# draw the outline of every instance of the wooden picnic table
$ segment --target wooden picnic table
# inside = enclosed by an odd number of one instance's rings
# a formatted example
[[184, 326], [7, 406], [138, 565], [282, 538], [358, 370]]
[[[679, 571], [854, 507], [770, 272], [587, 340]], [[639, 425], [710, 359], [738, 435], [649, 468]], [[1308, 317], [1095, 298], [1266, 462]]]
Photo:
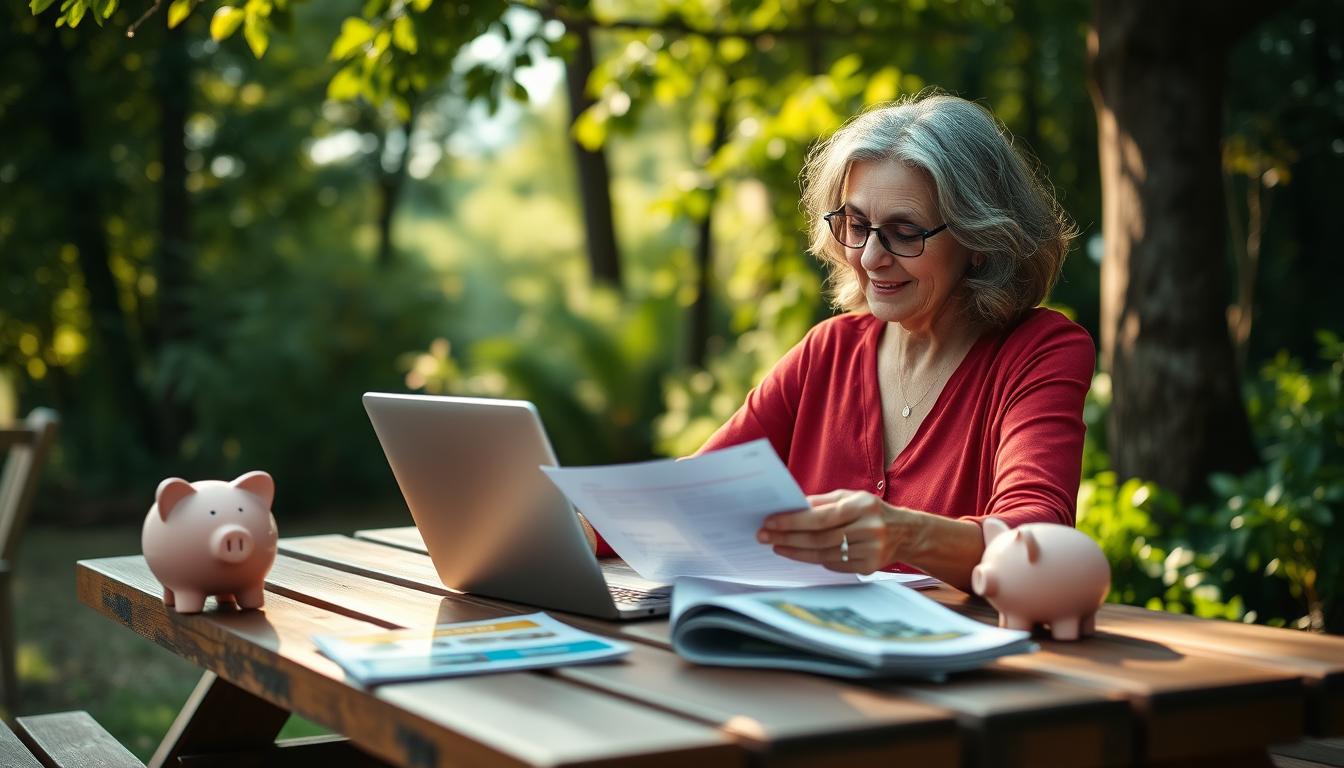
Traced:
[[[1097, 637], [1072, 644], [1041, 637], [1037, 653], [1008, 657], [940, 684], [904, 681], [852, 682], [798, 673], [695, 666], [671, 651], [667, 620], [617, 623], [552, 612], [575, 626], [629, 641], [634, 650], [624, 662], [366, 687], [355, 684], [311, 643], [312, 635], [482, 619], [533, 611], [530, 607], [454, 592], [441, 585], [414, 527], [282, 539], [263, 611], [242, 611], [210, 602], [202, 615], [181, 616], [163, 607], [158, 586], [140, 555], [82, 561], [77, 566], [78, 597], [88, 606], [200, 666], [206, 672], [153, 759], [157, 765], [301, 764], [297, 748], [280, 753], [273, 740], [292, 712], [340, 733], [360, 752], [335, 750], [330, 739], [307, 745], [326, 750], [314, 763], [337, 765], [341, 754], [366, 754], [398, 766], [747, 765], [921, 766], [1270, 765], [1266, 747], [1303, 738], [1344, 735], [1344, 639], [1109, 605], [1098, 614]], [[996, 614], [987, 604], [945, 586], [925, 593], [969, 617], [993, 623]]]

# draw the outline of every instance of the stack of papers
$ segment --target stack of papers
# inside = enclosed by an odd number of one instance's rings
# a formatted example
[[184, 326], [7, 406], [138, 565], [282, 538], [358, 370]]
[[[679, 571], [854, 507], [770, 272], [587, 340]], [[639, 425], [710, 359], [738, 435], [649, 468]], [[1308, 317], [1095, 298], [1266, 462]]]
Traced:
[[903, 676], [938, 680], [953, 672], [977, 668], [1000, 656], [1034, 650], [1029, 633], [990, 627], [955, 613], [910, 589], [939, 583], [925, 574], [848, 574], [784, 558], [755, 538], [767, 515], [809, 508], [810, 504], [767, 440], [761, 440], [679, 461], [660, 461], [590, 468], [541, 467], [629, 565], [645, 580], [674, 583], [671, 628], [674, 649], [687, 659], [701, 664], [792, 669], [845, 677]]

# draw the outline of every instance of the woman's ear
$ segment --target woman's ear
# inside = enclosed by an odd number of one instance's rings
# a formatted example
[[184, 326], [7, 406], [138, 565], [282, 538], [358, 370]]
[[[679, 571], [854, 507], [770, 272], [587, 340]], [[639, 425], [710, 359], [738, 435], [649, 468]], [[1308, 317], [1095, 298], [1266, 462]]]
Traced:
[[982, 266], [985, 260], [984, 254], [976, 252], [972, 254], [971, 261], [971, 266], [974, 268], [978, 268]]

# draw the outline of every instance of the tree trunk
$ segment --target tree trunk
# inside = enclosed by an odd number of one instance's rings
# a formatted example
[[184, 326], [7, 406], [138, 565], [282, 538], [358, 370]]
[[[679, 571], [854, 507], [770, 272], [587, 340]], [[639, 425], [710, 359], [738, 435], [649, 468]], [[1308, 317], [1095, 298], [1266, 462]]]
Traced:
[[[382, 163], [382, 151], [375, 160], [378, 178], [379, 196], [378, 230], [379, 234], [378, 244], [377, 265], [381, 268], [385, 269], [391, 266], [395, 259], [395, 249], [393, 241], [393, 220], [405, 186], [411, 149], [411, 135], [414, 127], [418, 103], [412, 98], [409, 115], [397, 128], [403, 132], [404, 140], [400, 152], [392, 169], [388, 170]], [[386, 147], [386, 137], [379, 146]]]
[[1175, 2], [1151, 0], [1098, 0], [1089, 46], [1092, 89], [1099, 130], [1105, 250], [1102, 268], [1101, 325], [1103, 367], [1111, 373], [1113, 397], [1109, 426], [1110, 454], [1118, 475], [1155, 481], [1189, 499], [1205, 495], [1210, 471], [1244, 471], [1256, 461], [1227, 326], [1227, 267], [1221, 163], [1223, 93], [1228, 49], [1253, 10], [1212, 2]]
[[[696, 300], [691, 309], [690, 346], [687, 363], [694, 368], [704, 368], [711, 329], [711, 319], [713, 304], [714, 255], [713, 232], [713, 209], [718, 190], [716, 186], [706, 191], [708, 199], [703, 219], [698, 223], [696, 248], [697, 282]], [[702, 165], [709, 163], [725, 143], [727, 136], [727, 124], [728, 94], [731, 84], [731, 79], [724, 85], [724, 97], [717, 106], [711, 143], [705, 153]]]
[[1022, 120], [1023, 129], [1019, 135], [1026, 143], [1029, 150], [1036, 159], [1043, 156], [1041, 92], [1041, 67], [1040, 42], [1043, 32], [1039, 10], [1035, 0], [1028, 0], [1019, 5], [1017, 26], [1021, 31], [1018, 41], [1021, 51], [1019, 66], [1022, 77], [1022, 97], [1023, 101]]
[[[97, 174], [77, 170], [92, 162], [85, 122], [70, 70], [71, 53], [61, 45], [60, 31], [39, 25], [38, 36], [50, 93], [44, 100], [43, 118], [62, 163], [71, 169], [60, 186], [46, 190], [50, 202], [68, 214], [68, 236], [75, 246], [89, 301], [92, 369], [102, 375], [93, 388], [108, 395], [108, 407], [128, 424], [140, 445], [152, 445], [155, 418], [138, 380], [139, 359], [119, 301], [117, 284], [109, 263], [110, 252], [104, 227], [103, 207]], [[103, 446], [108, 451], [125, 452], [124, 446]], [[97, 434], [119, 440], [111, 431]]]
[[808, 72], [815, 76], [824, 74], [826, 70], [824, 35], [815, 32], [817, 27], [817, 2], [806, 2], [803, 7], [804, 28], [815, 31], [805, 38], [805, 44]]
[[[578, 172], [580, 192], [591, 273], [594, 279], [620, 289], [622, 280], [620, 257], [614, 232], [609, 171], [604, 149], [591, 152], [571, 138]], [[572, 121], [594, 103], [585, 90], [594, 65], [594, 55], [590, 28], [579, 27], [570, 31], [579, 42], [573, 58], [566, 65], [567, 90]]]
[[[156, 72], [156, 86], [159, 108], [159, 143], [162, 174], [159, 184], [160, 214], [160, 240], [157, 263], [157, 316], [156, 331], [157, 351], [189, 342], [194, 337], [191, 298], [194, 276], [190, 231], [190, 195], [187, 184], [185, 136], [190, 94], [190, 60], [187, 49], [186, 22], [173, 29], [165, 29]], [[175, 451], [190, 426], [191, 408], [170, 383], [163, 396], [158, 415], [158, 447], [166, 456]]]
[[1261, 155], [1257, 155], [1257, 161], [1246, 181], [1246, 220], [1244, 228], [1239, 222], [1240, 208], [1233, 203], [1231, 191], [1235, 185], [1232, 177], [1225, 178], [1229, 201], [1228, 213], [1231, 226], [1233, 251], [1237, 266], [1236, 303], [1228, 308], [1228, 321], [1239, 371], [1245, 374], [1248, 360], [1250, 335], [1254, 318], [1254, 304], [1264, 228], [1267, 222], [1271, 189], [1262, 180], [1264, 163], [1260, 162]]

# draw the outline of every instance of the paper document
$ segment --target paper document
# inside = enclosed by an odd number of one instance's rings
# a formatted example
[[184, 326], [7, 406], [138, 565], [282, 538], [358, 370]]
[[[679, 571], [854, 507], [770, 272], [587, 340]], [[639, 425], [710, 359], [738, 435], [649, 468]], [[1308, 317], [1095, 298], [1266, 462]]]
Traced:
[[[769, 514], [809, 508], [808, 499], [765, 439], [682, 460], [666, 460], [602, 467], [564, 468], [545, 466], [541, 468], [632, 568], [643, 578], [666, 583], [683, 576], [709, 577], [772, 586], [854, 583], [872, 578], [833, 572], [819, 565], [790, 560], [774, 553], [771, 546], [757, 542], [755, 533]], [[882, 574], [900, 580], [927, 581], [923, 575]]]
[[383, 630], [352, 634], [314, 636], [313, 642], [353, 678], [368, 685], [386, 682], [453, 676], [596, 662], [617, 658], [629, 653], [628, 646], [569, 626], [542, 612], [494, 619], [445, 624], [430, 628]]

